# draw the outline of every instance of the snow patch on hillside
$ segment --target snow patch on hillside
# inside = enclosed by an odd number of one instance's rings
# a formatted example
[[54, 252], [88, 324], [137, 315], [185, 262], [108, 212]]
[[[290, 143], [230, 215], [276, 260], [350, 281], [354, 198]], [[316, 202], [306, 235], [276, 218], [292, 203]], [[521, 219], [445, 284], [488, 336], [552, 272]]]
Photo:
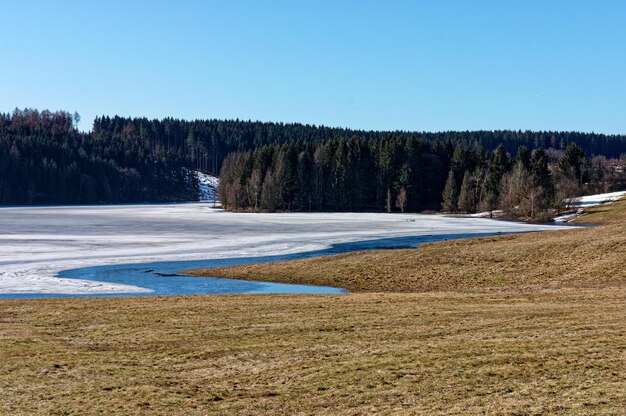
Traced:
[[620, 192], [605, 193], [603, 194], [589, 195], [576, 198], [573, 200], [571, 205], [575, 207], [590, 207], [617, 201], [626, 195], [626, 191], [618, 191]]
[[217, 189], [219, 185], [219, 178], [197, 171], [195, 173], [199, 183], [199, 193], [198, 200], [202, 202], [217, 202]]
[[484, 218], [499, 217], [503, 216], [504, 212], [503, 210], [495, 210], [491, 211], [487, 211], [476, 213], [471, 214], [467, 215], [470, 217], [479, 218]]
[[577, 212], [565, 214], [554, 218], [554, 221], [558, 223], [565, 223], [573, 220], [584, 213], [584, 208], [586, 208], [614, 202], [626, 196], [626, 191], [621, 191], [617, 192], [607, 193], [601, 194], [589, 195], [576, 198], [573, 199], [568, 206], [571, 208], [578, 208]]

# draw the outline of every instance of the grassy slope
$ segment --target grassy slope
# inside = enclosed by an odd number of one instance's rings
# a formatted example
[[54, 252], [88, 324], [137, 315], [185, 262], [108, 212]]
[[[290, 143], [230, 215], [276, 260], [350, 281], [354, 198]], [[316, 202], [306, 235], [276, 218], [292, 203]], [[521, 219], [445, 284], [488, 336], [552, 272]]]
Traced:
[[[334, 296], [215, 296], [23, 300], [0, 300], [0, 414], [161, 414], [166, 415], [243, 414], [440, 414], [492, 414], [525, 415], [626, 414], [626, 288], [622, 280], [597, 273], [596, 278], [577, 285], [574, 277], [554, 281], [550, 291], [511, 290], [494, 292], [368, 293]], [[605, 270], [615, 270], [609, 247], [622, 241], [624, 205], [616, 205], [612, 212], [594, 214], [595, 219], [613, 223], [608, 227], [552, 234], [506, 237], [499, 241], [521, 239], [520, 248], [540, 253], [529, 241], [542, 245], [542, 238], [571, 240], [573, 232], [596, 238], [577, 248], [588, 262], [600, 262]], [[572, 270], [581, 265], [578, 256], [568, 254], [572, 246], [565, 244], [559, 253], [563, 269]], [[456, 241], [405, 252], [415, 257], [420, 251], [465, 246]], [[487, 257], [484, 269], [472, 263], [474, 270], [508, 269], [507, 265]], [[468, 262], [476, 244], [491, 247], [496, 243], [490, 239], [480, 242], [466, 241]], [[494, 286], [493, 277], [476, 277], [479, 287]], [[533, 276], [532, 270], [522, 270], [519, 276]], [[623, 277], [624, 257], [617, 275]], [[501, 243], [493, 255], [507, 248]], [[467, 289], [447, 284], [446, 288]], [[546, 255], [541, 261], [554, 262]]]
[[602, 206], [581, 218], [588, 223], [601, 223], [605, 225], [581, 229], [501, 236], [428, 244], [416, 250], [370, 251], [286, 262], [190, 271], [191, 274], [233, 278], [333, 286], [346, 288], [352, 292], [411, 292], [506, 289], [559, 289], [565, 287], [601, 287], [623, 285], [626, 279], [626, 199], [609, 206]]

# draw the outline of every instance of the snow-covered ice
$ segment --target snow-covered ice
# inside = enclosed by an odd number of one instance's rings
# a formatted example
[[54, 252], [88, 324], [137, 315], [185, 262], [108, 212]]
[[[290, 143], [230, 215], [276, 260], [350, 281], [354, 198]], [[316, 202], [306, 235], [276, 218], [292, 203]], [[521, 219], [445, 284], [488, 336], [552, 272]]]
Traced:
[[459, 218], [436, 215], [364, 213], [288, 213], [274, 214], [252, 213], [233, 213], [211, 208], [212, 204], [192, 203], [188, 204], [161, 204], [78, 206], [14, 207], [0, 208], [0, 294], [17, 293], [55, 293], [84, 294], [146, 292], [145, 288], [88, 280], [59, 278], [58, 273], [63, 270], [103, 265], [189, 260], [244, 258], [292, 254], [323, 250], [335, 244], [370, 241], [373, 249], [377, 246], [375, 240], [416, 236], [435, 239], [442, 236], [453, 238], [468, 234], [538, 231], [557, 228], [549, 225], [536, 225], [478, 218]]

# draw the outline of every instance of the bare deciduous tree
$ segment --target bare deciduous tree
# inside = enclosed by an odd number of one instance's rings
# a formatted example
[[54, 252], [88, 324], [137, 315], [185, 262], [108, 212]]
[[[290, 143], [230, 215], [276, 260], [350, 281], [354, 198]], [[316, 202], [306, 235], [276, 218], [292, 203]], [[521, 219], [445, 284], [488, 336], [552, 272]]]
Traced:
[[263, 208], [269, 212], [273, 212], [277, 209], [279, 188], [274, 176], [268, 171], [263, 182], [261, 194], [261, 201]]
[[461, 212], [468, 213], [472, 212], [474, 209], [474, 194], [472, 178], [469, 172], [467, 170], [464, 175], [459, 194], [458, 203], [458, 207]]
[[397, 195], [396, 200], [396, 208], [400, 209], [403, 214], [405, 210], [407, 203], [407, 193], [405, 187], [401, 188]]
[[262, 186], [262, 180], [261, 175], [258, 169], [253, 169], [250, 177], [247, 181], [247, 193], [249, 204], [253, 209], [254, 212], [258, 211], [259, 207], [259, 203]]
[[518, 217], [523, 215], [520, 211], [520, 206], [525, 198], [530, 187], [530, 181], [528, 172], [522, 163], [517, 163], [511, 171], [503, 176], [500, 188], [500, 207], [506, 212], [514, 217]]

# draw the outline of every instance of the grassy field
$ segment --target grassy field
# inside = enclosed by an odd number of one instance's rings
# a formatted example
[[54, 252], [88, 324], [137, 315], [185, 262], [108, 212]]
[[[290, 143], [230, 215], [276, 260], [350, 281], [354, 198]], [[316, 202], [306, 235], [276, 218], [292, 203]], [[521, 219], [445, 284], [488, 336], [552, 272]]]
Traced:
[[0, 411], [4, 414], [166, 414], [170, 415], [217, 414], [323, 414], [352, 415], [377, 414], [499, 414], [522, 415], [624, 414], [626, 407], [626, 289], [597, 289], [545, 293], [534, 296], [446, 294], [359, 294], [344, 296], [214, 296], [64, 300], [13, 300], [0, 302]]
[[[311, 266], [326, 267], [340, 286], [369, 291], [377, 281], [387, 291], [423, 293], [356, 293], [348, 295], [263, 295], [15, 300], [0, 300], [0, 414], [128, 414], [199, 415], [210, 414], [325, 414], [348, 415], [390, 414], [479, 415], [626, 415], [626, 283], [624, 250], [626, 203], [621, 201], [609, 211], [604, 207], [586, 219], [608, 225], [578, 230], [432, 244], [419, 249], [352, 254], [352, 265], [339, 268], [350, 256], [304, 261], [308, 273], [299, 273], [296, 281], [317, 283], [323, 274]], [[280, 269], [279, 280], [291, 280], [292, 263], [256, 267], [269, 278]], [[387, 264], [370, 264], [373, 254], [390, 256]], [[467, 262], [468, 273], [443, 261]], [[369, 270], [362, 285], [353, 274]]]

